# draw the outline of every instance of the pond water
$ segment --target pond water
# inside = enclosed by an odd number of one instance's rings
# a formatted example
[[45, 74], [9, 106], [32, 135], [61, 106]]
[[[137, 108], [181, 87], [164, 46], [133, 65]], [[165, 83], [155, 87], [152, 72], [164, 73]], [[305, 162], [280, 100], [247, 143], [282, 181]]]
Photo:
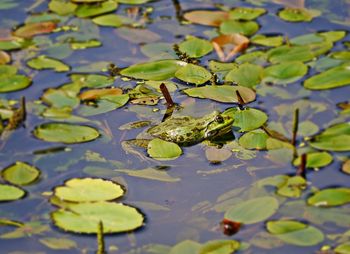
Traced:
[[[5, 81], [0, 81], [1, 117], [4, 127], [1, 143], [0, 164], [2, 171], [1, 185], [15, 186], [25, 191], [25, 196], [7, 202], [0, 194], [0, 253], [95, 253], [98, 245], [96, 234], [75, 233], [53, 221], [54, 214], [59, 211], [70, 211], [76, 202], [52, 201], [52, 196], [58, 195], [56, 187], [64, 185], [71, 178], [89, 178], [110, 180], [123, 186], [125, 193], [115, 201], [135, 207], [144, 217], [144, 222], [134, 230], [104, 235], [106, 253], [234, 253], [233, 242], [217, 242], [222, 252], [212, 247], [212, 252], [199, 246], [213, 240], [236, 240], [241, 244], [237, 253], [350, 253], [350, 227], [349, 144], [349, 66], [349, 1], [259, 1], [253, 0], [211, 1], [163, 0], [155, 1], [106, 1], [113, 5], [118, 2], [118, 8], [106, 12], [117, 14], [113, 20], [114, 27], [96, 25], [91, 19], [104, 13], [84, 17], [87, 11], [82, 11], [85, 1], [73, 1], [73, 7], [66, 0], [28, 1], [0, 0], [0, 75]], [[174, 44], [183, 45], [190, 35], [203, 39], [210, 50], [197, 58], [210, 75], [217, 73], [216, 85], [208, 79], [196, 85], [202, 74], [186, 74], [184, 79], [170, 71], [170, 93], [175, 103], [179, 104], [172, 116], [188, 116], [199, 117], [234, 107], [241, 113], [256, 110], [256, 115], [244, 115], [240, 123], [234, 119], [233, 134], [216, 142], [204, 141], [195, 145], [181, 147], [182, 153], [179, 157], [162, 160], [151, 158], [146, 148], [134, 147], [125, 141], [145, 136], [148, 127], [125, 130], [120, 127], [131, 122], [143, 120], [159, 125], [167, 108], [166, 102], [160, 92], [144, 86], [135, 91], [135, 86], [144, 84], [138, 75], [156, 75], [145, 68], [131, 74], [126, 74], [127, 67], [146, 62], [151, 63], [163, 59], [179, 59], [172, 48]], [[226, 32], [221, 19], [220, 27], [200, 24], [213, 21], [211, 12], [220, 10], [222, 18], [237, 7], [262, 8], [264, 13], [250, 21], [235, 21], [251, 44], [226, 62], [237, 62], [239, 67], [225, 65], [219, 70], [212, 70], [209, 63], [222, 62], [210, 40]], [[83, 131], [65, 132], [63, 127], [55, 128], [56, 134], [47, 134], [55, 140], [37, 135], [38, 126], [53, 122], [66, 122], [75, 125], [91, 126], [99, 132], [99, 137], [88, 142], [64, 142], [71, 136], [76, 139]], [[229, 86], [246, 84], [250, 91], [240, 90], [245, 100], [251, 92], [257, 98], [238, 106], [237, 94], [209, 93], [202, 99], [190, 95], [186, 88], [220, 86], [226, 81]], [[16, 66], [19, 74], [31, 77], [31, 86], [15, 91], [3, 85], [9, 78], [1, 68], [3, 51], [12, 58], [6, 65]], [[40, 170], [40, 175], [28, 184], [20, 184], [5, 175], [5, 169], [17, 162], [24, 162]], [[30, 61], [42, 55], [67, 64], [70, 68], [62, 72], [31, 65]], [[122, 89], [126, 96], [111, 94], [104, 97], [94, 92], [94, 96], [84, 101], [77, 95], [83, 91], [113, 86]], [[277, 15], [287, 6], [293, 6], [294, 14], [303, 9], [310, 21], [288, 22]], [[26, 101], [26, 118], [17, 128], [10, 128], [8, 119], [18, 109], [23, 95]], [[294, 184], [287, 181], [298, 174], [298, 166], [293, 166], [293, 159], [307, 153], [308, 162], [317, 166], [306, 168], [305, 182], [301, 172]], [[338, 79], [340, 87], [308, 89], [303, 86], [312, 78], [326, 72], [329, 78], [316, 79], [314, 87]], [[278, 234], [267, 225], [279, 220], [303, 223], [301, 228], [281, 227], [288, 233]], [[334, 124], [344, 124], [344, 131], [336, 132], [331, 142], [325, 137], [315, 137]], [[225, 217], [228, 222], [240, 222], [241, 226], [237, 234], [224, 233], [222, 222]], [[57, 28], [32, 28], [22, 34], [18, 28], [35, 22], [48, 22]], [[290, 145], [296, 109], [300, 110], [295, 148]], [[327, 189], [335, 192], [313, 204], [310, 198]], [[199, 10], [209, 11], [203, 17], [186, 20], [186, 13]], [[254, 58], [248, 63], [240, 57], [255, 51], [263, 52], [261, 58]], [[259, 30], [251, 33], [242, 27], [244, 22], [257, 22]], [[74, 79], [74, 74], [96, 74], [104, 76], [89, 83], [87, 76]], [[133, 100], [133, 94], [142, 101], [159, 100], [156, 105], [138, 105]], [[85, 224], [96, 223], [99, 214], [90, 213]], [[21, 45], [11, 50], [4, 46], [3, 41], [17, 42]], [[204, 49], [197, 45], [185, 49], [189, 55]], [[268, 72], [268, 66], [287, 63], [287, 67]], [[115, 77], [107, 70], [112, 62], [118, 67]], [[93, 41], [99, 45], [92, 47], [75, 44]], [[276, 52], [285, 45], [297, 51]], [[91, 9], [99, 8], [106, 2], [89, 4]], [[258, 33], [268, 36], [265, 42], [257, 40]], [[238, 69], [231, 80], [226, 76], [233, 69]], [[14, 179], [24, 177], [25, 173], [18, 172]], [[221, 102], [226, 95], [233, 103]], [[292, 39], [302, 35], [310, 35], [297, 41]], [[73, 84], [65, 92], [62, 85]], [[51, 62], [44, 62], [41, 66], [48, 68]], [[336, 67], [342, 68], [335, 74], [331, 71]], [[243, 135], [253, 135], [243, 142]], [[186, 82], [189, 76], [197, 81]], [[321, 152], [312, 160], [311, 154]], [[337, 30], [337, 35], [333, 34], [324, 33]], [[230, 23], [227, 29], [233, 29]]]

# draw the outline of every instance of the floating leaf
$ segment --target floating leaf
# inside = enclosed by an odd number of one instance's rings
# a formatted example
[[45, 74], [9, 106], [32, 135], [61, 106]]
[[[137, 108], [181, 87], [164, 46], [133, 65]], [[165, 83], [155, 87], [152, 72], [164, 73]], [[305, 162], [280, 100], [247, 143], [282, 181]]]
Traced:
[[303, 223], [296, 221], [284, 221], [269, 221], [267, 224], [267, 230], [283, 241], [287, 243], [299, 246], [312, 246], [318, 244], [324, 240], [324, 236], [322, 232], [316, 228], [312, 226], [303, 224]]
[[237, 7], [235, 8], [229, 12], [229, 19], [238, 20], [251, 20], [255, 19], [260, 16], [267, 12], [266, 11], [266, 10], [262, 8], [253, 8], [241, 7]]
[[350, 252], [350, 242], [346, 242], [346, 243], [341, 244], [337, 246], [334, 250], [336, 254], [349, 254]]
[[295, 62], [291, 61], [293, 62], [285, 62], [275, 65], [270, 66], [264, 69], [264, 82], [271, 82], [274, 84], [286, 84], [294, 82], [306, 75], [308, 70], [307, 66], [301, 62]]
[[111, 181], [101, 179], [85, 178], [73, 178], [64, 183], [65, 185], [54, 188], [54, 195], [62, 200], [66, 201], [75, 202], [87, 202], [106, 201], [113, 200], [120, 197], [124, 194], [124, 191], [120, 185]]
[[256, 22], [252, 21], [242, 21], [230, 20], [226, 20], [228, 21], [223, 21], [220, 26], [220, 32], [223, 34], [233, 34], [238, 33], [246, 36], [250, 36], [254, 34], [259, 30], [259, 26]]
[[73, 14], [76, 8], [77, 8], [77, 4], [75, 4], [69, 1], [59, 0], [51, 0], [48, 5], [48, 6], [51, 11], [56, 13], [62, 16]]
[[198, 37], [189, 36], [187, 39], [179, 44], [179, 48], [181, 52], [185, 53], [190, 57], [198, 58], [203, 56], [209, 53], [213, 50], [213, 46], [212, 45], [209, 41], [202, 39], [196, 38]]
[[7, 78], [2, 79], [0, 82], [0, 93], [12, 92], [15, 91], [24, 89], [28, 87], [31, 83], [32, 82], [30, 78], [26, 76], [22, 75], [14, 75]]
[[198, 10], [194, 11], [188, 12], [184, 14], [184, 18], [193, 23], [204, 25], [213, 26], [219, 26], [223, 21], [228, 19], [229, 14], [227, 12], [221, 11], [203, 11]]
[[201, 254], [231, 254], [238, 250], [240, 246], [240, 244], [238, 241], [232, 240], [213, 240], [207, 242], [200, 247], [198, 252], [196, 253]]
[[113, 84], [115, 80], [107, 76], [96, 74], [72, 74], [70, 76], [73, 82], [78, 84], [82, 87], [81, 88], [85, 87], [92, 88], [99, 88], [109, 86]]
[[196, 65], [192, 64], [188, 64], [178, 69], [175, 73], [175, 77], [185, 82], [192, 83], [199, 85], [204, 83], [210, 80], [211, 76], [212, 76], [210, 72], [208, 71], [203, 67]]
[[201, 244], [191, 240], [185, 240], [177, 244], [170, 249], [169, 254], [176, 254], [180, 253], [187, 254], [198, 253], [199, 250], [201, 246]]
[[33, 133], [36, 137], [45, 141], [52, 142], [60, 142], [69, 144], [72, 143], [79, 143], [84, 142], [91, 141], [99, 137], [99, 132], [95, 129], [91, 127], [87, 126], [70, 124], [66, 123], [58, 123], [53, 122], [49, 123], [45, 123], [38, 126], [34, 129]]
[[178, 158], [182, 153], [182, 151], [180, 147], [176, 144], [175, 143], [166, 141], [157, 138], [152, 140], [151, 140], [148, 145], [147, 152], [152, 158], [159, 160], [172, 160]]
[[350, 203], [350, 189], [348, 188], [332, 188], [328, 189], [325, 189], [317, 192], [306, 201], [310, 205], [316, 206], [327, 207], [343, 205], [349, 203]]
[[26, 38], [30, 38], [36, 35], [50, 33], [56, 28], [56, 24], [53, 22], [39, 22], [37, 23], [33, 23], [25, 24], [25, 25], [18, 28], [14, 31], [14, 35], [19, 37]]
[[107, 14], [105, 15], [99, 16], [91, 20], [94, 22], [94, 23], [102, 26], [119, 27], [122, 25], [122, 20], [120, 16], [113, 14]]
[[315, 148], [330, 151], [349, 151], [350, 149], [350, 123], [339, 123], [341, 124], [336, 124], [330, 127], [324, 131], [320, 134], [311, 139], [310, 145]]
[[22, 198], [25, 194], [26, 193], [22, 190], [14, 186], [2, 184], [0, 184], [0, 202], [7, 201], [11, 201], [16, 200]]
[[11, 65], [0, 65], [0, 77], [1, 79], [10, 77], [16, 74], [17, 72], [17, 68], [15, 66]]
[[175, 73], [181, 66], [185, 66], [187, 63], [177, 60], [159, 60], [159, 61], [137, 64], [128, 67], [128, 68], [124, 69], [119, 73], [122, 75], [138, 79], [153, 80], [165, 80], [174, 77]]
[[250, 131], [256, 129], [260, 127], [267, 121], [268, 117], [264, 112], [253, 108], [246, 108], [242, 110], [237, 108], [235, 113], [234, 114], [234, 119], [233, 126], [238, 127], [240, 128], [240, 132]]
[[150, 43], [158, 41], [162, 38], [161, 37], [160, 35], [148, 29], [138, 28], [124, 27], [120, 27], [120, 28], [116, 30], [117, 35], [131, 43], [138, 44]]
[[116, 96], [121, 95], [123, 91], [119, 88], [109, 88], [105, 89], [93, 89], [85, 91], [78, 95], [81, 100], [96, 100], [108, 95], [111, 96]]
[[242, 35], [238, 33], [234, 33], [234, 34], [225, 35], [221, 35], [212, 39], [212, 43], [216, 52], [219, 57], [221, 61], [229, 61], [232, 57], [241, 52], [242, 52], [248, 47], [249, 43], [249, 39], [243, 35]]
[[40, 171], [36, 168], [24, 162], [17, 161], [15, 164], [8, 167], [2, 170], [1, 174], [4, 179], [9, 182], [13, 184], [20, 185], [26, 185], [30, 184], [36, 180], [37, 180], [40, 174]]
[[350, 72], [348, 64], [343, 66], [340, 66], [332, 68], [321, 73], [311, 77], [306, 80], [305, 79], [304, 86], [305, 88], [313, 90], [319, 90], [330, 89], [349, 85], [350, 83]]
[[243, 148], [248, 149], [253, 149], [262, 150], [266, 149], [266, 140], [268, 139], [268, 135], [263, 130], [259, 129], [258, 130], [254, 130], [246, 133], [239, 138], [239, 143]]
[[238, 86], [232, 86], [226, 85], [214, 86], [210, 85], [212, 86], [206, 86], [187, 89], [184, 90], [185, 93], [190, 96], [195, 97], [202, 98], [206, 98], [221, 102], [230, 103], [237, 103], [238, 101], [237, 94], [236, 96], [236, 91], [240, 91], [239, 92], [245, 103], [248, 103], [255, 100], [256, 93], [255, 95], [255, 93], [252, 89], [244, 87]]
[[75, 249], [78, 247], [76, 242], [72, 240], [65, 238], [60, 238], [47, 237], [39, 239], [40, 243], [41, 243], [47, 247], [54, 250], [64, 250]]
[[143, 45], [140, 47], [140, 51], [146, 56], [153, 59], [153, 60], [160, 59], [176, 59], [178, 58], [174, 50], [173, 49], [173, 44], [171, 43], [157, 42], [153, 43], [150, 43]]
[[8, 63], [12, 60], [11, 59], [10, 55], [5, 52], [5, 51], [0, 50], [0, 65], [3, 65]]
[[285, 8], [278, 13], [278, 16], [282, 19], [286, 21], [293, 22], [309, 22], [315, 17], [319, 16], [322, 13], [317, 10], [311, 10], [295, 8]]
[[15, 37], [15, 38], [3, 40], [0, 39], [0, 50], [13, 50], [22, 48], [25, 44], [25, 40], [21, 38], [17, 37]]
[[350, 159], [349, 159], [345, 161], [342, 166], [342, 172], [347, 173], [345, 174], [350, 174]]
[[241, 222], [245, 224], [251, 224], [266, 220], [268, 218], [274, 214], [277, 210], [279, 206], [278, 202], [276, 198], [265, 196], [267, 197], [260, 197], [244, 201], [240, 203], [234, 205], [229, 208], [226, 212], [224, 216], [228, 220], [237, 222]]
[[314, 55], [307, 46], [290, 46], [282, 45], [284, 46], [277, 47], [268, 51], [268, 57], [269, 61], [273, 63], [277, 63], [291, 61], [299, 61], [303, 62], [312, 60], [314, 57]]
[[285, 179], [285, 181], [277, 186], [277, 194], [281, 195], [281, 196], [293, 198], [298, 198], [301, 196], [302, 192], [306, 187], [307, 184], [305, 178], [304, 178], [300, 176], [292, 176], [294, 177], [289, 177]]
[[261, 66], [253, 64], [248, 63], [244, 63], [244, 64], [238, 66], [238, 68], [235, 68], [228, 73], [225, 78], [225, 81], [235, 82], [236, 83], [240, 86], [248, 87], [251, 88], [255, 88], [260, 82], [262, 78], [263, 70]]
[[262, 45], [264, 46], [275, 47], [280, 46], [283, 44], [283, 40], [284, 40], [283, 36], [268, 36], [260, 34], [258, 34], [251, 38], [251, 42], [254, 44]]
[[73, 50], [80, 50], [88, 48], [96, 47], [100, 47], [102, 44], [99, 40], [91, 39], [93, 40], [83, 41], [79, 41], [71, 42], [70, 45]]
[[167, 172], [163, 170], [159, 170], [152, 168], [145, 168], [147, 169], [137, 170], [120, 169], [114, 170], [117, 172], [124, 173], [130, 176], [132, 176], [142, 178], [159, 181], [170, 182], [176, 182], [182, 180], [179, 178], [171, 177]]
[[51, 213], [54, 224], [58, 227], [66, 231], [77, 233], [85, 233], [89, 234], [94, 233], [96, 234], [98, 230], [98, 225], [101, 221], [103, 224], [103, 234], [125, 232], [134, 230], [142, 226], [144, 218], [135, 208], [123, 204], [108, 202], [95, 202], [93, 203], [86, 203], [70, 204], [68, 210], [62, 209], [57, 210]]
[[28, 66], [34, 69], [40, 70], [47, 69], [53, 69], [58, 72], [62, 72], [69, 71], [70, 69], [70, 67], [62, 62], [62, 61], [48, 57], [44, 55], [42, 55], [38, 57], [32, 59], [27, 62]]
[[80, 100], [76, 97], [76, 93], [75, 92], [63, 89], [56, 89], [48, 88], [50, 89], [46, 90], [42, 96], [42, 101], [53, 107], [57, 108], [61, 108], [66, 107], [73, 108], [77, 107], [80, 103]]
[[117, 0], [117, 2], [125, 4], [135, 5], [142, 4], [152, 1], [150, 0]]
[[[327, 152], [310, 152], [312, 153], [307, 153], [307, 158], [306, 167], [309, 168], [317, 168], [324, 167], [328, 165], [332, 162], [333, 158], [332, 155]], [[295, 166], [299, 166], [301, 162], [301, 157], [296, 158], [293, 163]]]
[[80, 18], [86, 18], [95, 16], [110, 12], [111, 12], [117, 9], [118, 5], [116, 1], [110, 0], [100, 3], [96, 4], [83, 4], [79, 5], [75, 12], [75, 15]]
[[207, 160], [214, 164], [222, 162], [230, 158], [232, 154], [233, 153], [229, 150], [225, 149], [221, 149], [214, 147], [209, 147], [209, 148], [205, 150], [205, 153]]

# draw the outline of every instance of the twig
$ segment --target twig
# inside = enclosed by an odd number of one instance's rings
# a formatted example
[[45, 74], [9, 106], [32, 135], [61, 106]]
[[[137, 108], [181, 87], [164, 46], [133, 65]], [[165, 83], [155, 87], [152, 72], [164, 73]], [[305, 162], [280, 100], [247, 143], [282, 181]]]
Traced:
[[238, 90], [236, 90], [236, 94], [238, 102], [239, 108], [242, 109], [243, 109], [243, 107], [245, 103], [243, 98]]
[[163, 83], [161, 83], [160, 88], [161, 91], [168, 105], [168, 107], [172, 107], [174, 104], [174, 103], [170, 94], [165, 84]]

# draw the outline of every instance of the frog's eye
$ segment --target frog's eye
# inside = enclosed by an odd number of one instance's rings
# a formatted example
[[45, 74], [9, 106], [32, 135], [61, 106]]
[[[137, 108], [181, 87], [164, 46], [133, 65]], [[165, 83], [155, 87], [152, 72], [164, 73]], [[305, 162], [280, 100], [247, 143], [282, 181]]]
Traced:
[[215, 118], [215, 121], [219, 123], [223, 123], [224, 121], [223, 117], [221, 115], [217, 115]]

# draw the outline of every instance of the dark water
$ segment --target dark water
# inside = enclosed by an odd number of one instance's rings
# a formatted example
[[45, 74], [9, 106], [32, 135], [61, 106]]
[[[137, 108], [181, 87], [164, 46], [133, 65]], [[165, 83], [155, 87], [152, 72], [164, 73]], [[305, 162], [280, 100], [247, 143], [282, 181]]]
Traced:
[[[44, 155], [35, 155], [34, 151], [60, 146], [35, 139], [31, 132], [37, 124], [48, 121], [35, 115], [33, 110], [29, 112], [25, 128], [18, 129], [6, 143], [0, 154], [0, 166], [4, 168], [18, 160], [28, 162], [40, 168], [42, 174], [38, 182], [25, 188], [29, 194], [22, 200], [0, 204], [0, 218], [8, 218], [24, 222], [39, 221], [51, 228], [44, 233], [15, 239], [0, 239], [0, 253], [93, 253], [96, 248], [96, 236], [77, 235], [64, 232], [50, 224], [49, 213], [55, 209], [41, 193], [50, 191], [70, 178], [94, 176], [121, 181], [127, 185], [127, 192], [121, 201], [139, 207], [146, 217], [146, 225], [131, 234], [118, 234], [105, 237], [106, 246], [118, 246], [118, 253], [125, 253], [147, 244], [163, 244], [172, 246], [186, 238], [202, 242], [214, 239], [234, 239], [248, 243], [252, 236], [264, 228], [263, 222], [252, 226], [245, 226], [237, 235], [229, 237], [224, 235], [219, 228], [219, 223], [223, 217], [223, 213], [210, 210], [220, 195], [230, 190], [238, 188], [247, 188], [256, 181], [264, 177], [280, 174], [295, 174], [295, 168], [288, 162], [277, 162], [268, 159], [268, 151], [254, 152], [257, 156], [250, 160], [243, 160], [234, 155], [219, 165], [211, 165], [205, 157], [205, 144], [183, 148], [184, 154], [174, 161], [141, 161], [135, 155], [126, 153], [121, 146], [120, 141], [134, 138], [141, 130], [125, 131], [118, 130], [119, 126], [128, 122], [150, 118], [160, 121], [166, 106], [161, 103], [154, 107], [128, 105], [114, 111], [89, 118], [109, 126], [113, 137], [104, 136], [92, 142], [69, 146], [70, 150]], [[261, 27], [258, 33], [269, 34], [282, 34], [291, 38], [298, 35], [319, 31], [336, 30], [348, 30], [348, 26], [333, 21], [344, 21], [348, 16], [349, 6], [343, 1], [309, 1], [312, 8], [322, 8], [324, 14], [309, 23], [298, 23], [294, 24], [281, 21], [275, 14], [282, 6], [268, 2], [263, 6], [269, 13], [257, 19]], [[99, 27], [98, 39], [104, 43], [102, 47], [76, 51], [63, 60], [72, 67], [71, 73], [83, 65], [101, 61], [116, 63], [120, 68], [149, 59], [140, 52], [138, 44], [130, 43], [119, 36], [116, 29]], [[281, 104], [289, 105], [299, 100], [320, 102], [326, 106], [325, 110], [312, 116], [311, 120], [323, 130], [338, 115], [336, 104], [349, 99], [349, 88], [345, 87], [328, 91], [306, 92], [299, 81], [282, 88], [293, 95], [304, 89], [304, 95], [286, 100], [280, 99], [272, 95], [260, 96], [248, 106], [261, 109], [269, 115], [269, 121], [281, 121], [274, 108]], [[151, 15], [152, 23], [147, 24], [147, 28], [161, 36], [160, 42], [181, 42], [187, 34], [202, 36], [213, 28], [195, 25], [180, 25], [175, 17], [174, 7], [172, 1], [162, 0], [144, 5], [155, 9]], [[29, 103], [39, 99], [46, 88], [57, 87], [70, 81], [69, 77], [66, 73], [60, 74], [49, 71], [34, 72], [25, 67], [22, 71], [34, 74], [33, 85], [25, 90], [1, 95], [1, 98], [16, 99], [24, 95]], [[349, 186], [347, 176], [340, 172], [341, 162], [336, 158], [333, 163], [317, 172], [308, 173], [307, 178], [317, 189], [332, 186]], [[128, 176], [111, 171], [116, 168], [125, 169], [140, 169], [158, 166], [168, 166], [168, 173], [173, 177], [180, 177], [181, 181], [174, 183], [169, 183]], [[0, 10], [0, 28], [8, 28], [23, 23], [27, 15], [26, 9], [36, 1], [18, 1], [22, 3], [16, 8], [9, 10]], [[237, 6], [251, 6], [248, 1], [180, 1], [183, 10], [200, 9], [213, 9], [215, 4], [224, 4], [228, 9]], [[66, 237], [74, 240], [78, 243], [79, 249], [60, 251], [50, 250], [38, 241], [43, 237]], [[253, 247], [241, 253], [315, 253], [323, 244], [327, 244], [327, 240], [321, 244], [311, 247], [298, 247], [289, 245], [269, 250], [260, 249]], [[233, 105], [218, 103], [197, 99], [194, 113], [201, 114], [217, 109], [222, 110]], [[87, 161], [85, 155], [88, 150], [98, 153], [108, 160], [113, 160], [115, 164]], [[319, 226], [327, 233], [343, 233], [349, 225], [343, 227], [334, 226]], [[169, 211], [156, 211], [143, 206], [140, 201], [156, 203]], [[86, 166], [104, 167], [103, 173], [87, 174]], [[128, 88], [135, 85], [135, 81], [123, 81], [117, 78], [117, 86]], [[174, 94], [174, 100], [179, 103], [185, 102], [189, 98], [178, 91]], [[36, 13], [47, 10], [47, 3], [44, 2], [30, 12]], [[205, 200], [209, 204], [209, 209], [195, 209], [196, 205]], [[202, 59], [204, 65], [211, 59], [217, 59], [215, 51]], [[128, 5], [120, 5], [117, 14], [123, 14]], [[337, 42], [334, 48], [341, 51], [344, 47], [341, 42]], [[1, 232], [8, 232], [10, 228], [0, 227]], [[146, 112], [140, 118], [135, 112]], [[281, 119], [285, 121], [291, 121], [291, 116]], [[161, 110], [159, 112], [152, 112], [153, 107]], [[271, 219], [279, 219], [280, 215], [276, 214]], [[15, 58], [21, 52], [11, 54]], [[335, 156], [347, 156], [338, 152]], [[60, 35], [54, 34], [49, 37], [54, 38]], [[349, 36], [342, 40], [348, 40]], [[134, 253], [146, 253], [142, 251]]]

